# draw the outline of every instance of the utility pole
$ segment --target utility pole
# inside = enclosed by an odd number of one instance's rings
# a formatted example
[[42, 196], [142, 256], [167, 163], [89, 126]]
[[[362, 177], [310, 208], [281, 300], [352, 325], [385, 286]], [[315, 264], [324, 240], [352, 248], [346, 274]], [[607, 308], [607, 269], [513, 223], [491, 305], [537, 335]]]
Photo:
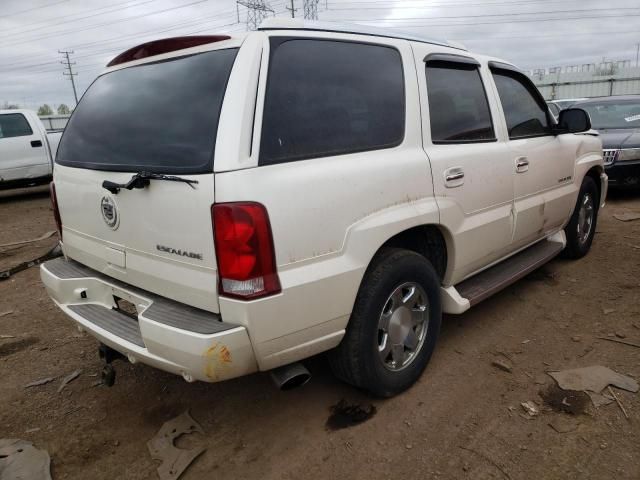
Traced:
[[311, 20], [318, 20], [318, 6], [319, 0], [304, 0], [303, 6], [304, 10], [304, 18]]
[[69, 77], [72, 85], [75, 102], [75, 105], [77, 105], [78, 101], [77, 93], [75, 83], [74, 76], [77, 76], [77, 73], [73, 73], [72, 66], [76, 64], [75, 62], [71, 62], [69, 55], [74, 53], [74, 51], [57, 51], [65, 57], [65, 60], [59, 63], [65, 66], [67, 71], [63, 71], [63, 75]]
[[247, 21], [246, 19], [247, 30], [256, 30], [261, 23], [270, 13], [275, 15], [275, 11], [263, 0], [237, 0], [235, 4], [241, 5], [247, 8]]
[[295, 18], [295, 13], [297, 10], [298, 9], [294, 8], [294, 0], [290, 0], [291, 6], [285, 6], [285, 8], [291, 12], [291, 17], [294, 18]]
[[637, 43], [636, 46], [636, 67], [640, 66], [639, 65], [640, 49], [640, 43]]

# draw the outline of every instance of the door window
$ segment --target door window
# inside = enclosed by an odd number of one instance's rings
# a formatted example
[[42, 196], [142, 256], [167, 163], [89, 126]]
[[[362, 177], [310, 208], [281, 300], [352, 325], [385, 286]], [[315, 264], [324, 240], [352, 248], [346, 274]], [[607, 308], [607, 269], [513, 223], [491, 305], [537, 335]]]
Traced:
[[521, 73], [499, 70], [492, 70], [493, 76], [503, 108], [508, 130], [509, 138], [514, 139], [545, 135], [550, 134], [548, 110], [534, 86], [527, 80], [521, 78]]
[[293, 38], [273, 38], [271, 46], [271, 55], [262, 126], [260, 164], [265, 165], [317, 157], [323, 157], [391, 147], [400, 144], [404, 136], [405, 108], [404, 77], [400, 53], [392, 47], [351, 42]]
[[432, 142], [436, 144], [443, 143], [465, 143], [495, 141], [495, 136], [489, 106], [477, 64], [460, 64], [437, 61], [426, 63], [426, 73], [428, 97]]
[[30, 136], [34, 134], [26, 118], [21, 114], [17, 113], [15, 114], [6, 114], [0, 115], [0, 139], [5, 138], [24, 136]]

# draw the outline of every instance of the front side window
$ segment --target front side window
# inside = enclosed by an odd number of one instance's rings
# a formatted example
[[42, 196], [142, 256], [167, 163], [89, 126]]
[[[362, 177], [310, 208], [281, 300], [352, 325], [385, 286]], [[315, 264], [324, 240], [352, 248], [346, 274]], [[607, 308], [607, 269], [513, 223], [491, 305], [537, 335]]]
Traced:
[[7, 138], [33, 135], [33, 132], [26, 118], [21, 114], [17, 113], [15, 114], [4, 114], [0, 115], [0, 139]]
[[493, 76], [503, 109], [510, 139], [522, 138], [545, 135], [550, 133], [546, 105], [542, 105], [533, 91], [534, 87], [520, 78], [520, 74], [514, 72], [499, 70], [493, 70]]
[[404, 80], [401, 56], [396, 49], [385, 46], [339, 41], [291, 38], [273, 38], [264, 109], [260, 153], [260, 164], [265, 165], [317, 157], [323, 157], [396, 146], [404, 138], [405, 106]]
[[432, 139], [433, 143], [464, 143], [488, 141], [494, 141], [495, 137], [488, 102], [477, 65], [457, 64], [442, 62], [427, 62], [426, 71], [428, 99]]
[[220, 112], [232, 66], [236, 56], [237, 48], [216, 50], [128, 67], [102, 75], [91, 85], [74, 111], [61, 140], [55, 162], [66, 166], [91, 169], [129, 172], [142, 170], [160, 173], [194, 174], [211, 172]]

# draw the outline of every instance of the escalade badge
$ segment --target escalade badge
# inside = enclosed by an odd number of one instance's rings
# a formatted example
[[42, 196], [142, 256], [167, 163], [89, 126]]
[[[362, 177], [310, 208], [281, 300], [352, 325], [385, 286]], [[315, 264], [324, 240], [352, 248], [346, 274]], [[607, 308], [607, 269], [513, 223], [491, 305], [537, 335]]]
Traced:
[[105, 196], [101, 200], [101, 211], [103, 219], [105, 222], [111, 229], [116, 230], [119, 225], [119, 217], [117, 208], [114, 200], [111, 197]]

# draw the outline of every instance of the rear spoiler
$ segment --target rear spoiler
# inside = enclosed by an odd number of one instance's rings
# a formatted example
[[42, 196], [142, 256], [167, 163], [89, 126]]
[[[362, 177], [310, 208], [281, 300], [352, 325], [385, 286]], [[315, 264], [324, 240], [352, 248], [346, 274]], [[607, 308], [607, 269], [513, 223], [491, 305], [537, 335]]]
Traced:
[[201, 45], [211, 43], [227, 40], [231, 38], [229, 35], [203, 35], [199, 36], [191, 36], [175, 37], [147, 42], [129, 49], [117, 56], [106, 65], [110, 67], [131, 61], [145, 58]]

